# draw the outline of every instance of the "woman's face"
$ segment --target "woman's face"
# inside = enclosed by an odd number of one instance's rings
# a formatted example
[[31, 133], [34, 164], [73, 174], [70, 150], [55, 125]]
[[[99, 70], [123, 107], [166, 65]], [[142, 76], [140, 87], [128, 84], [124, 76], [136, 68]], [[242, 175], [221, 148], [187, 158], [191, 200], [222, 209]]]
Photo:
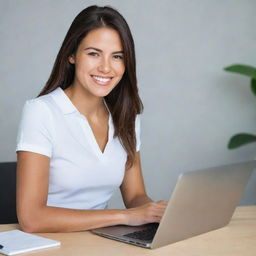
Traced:
[[101, 97], [108, 95], [121, 79], [125, 70], [123, 50], [119, 34], [116, 30], [109, 28], [99, 28], [89, 32], [81, 42], [75, 55], [69, 57], [69, 62], [75, 65], [75, 77], [72, 86], [76, 87], [77, 86], [81, 87], [94, 96]]

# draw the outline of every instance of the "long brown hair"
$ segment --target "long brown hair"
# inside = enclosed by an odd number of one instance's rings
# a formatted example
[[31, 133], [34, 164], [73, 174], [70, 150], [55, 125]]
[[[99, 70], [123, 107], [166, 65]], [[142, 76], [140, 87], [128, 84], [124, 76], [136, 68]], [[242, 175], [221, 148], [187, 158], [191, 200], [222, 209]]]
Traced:
[[136, 147], [135, 121], [136, 115], [141, 113], [143, 109], [143, 105], [139, 96], [138, 91], [136, 73], [135, 49], [132, 35], [128, 25], [125, 20], [119, 12], [113, 8], [109, 6], [100, 7], [93, 5], [81, 11], [76, 17], [72, 23], [67, 33], [57, 56], [50, 76], [45, 86], [40, 93], [39, 96], [49, 93], [60, 86], [63, 90], [69, 87], [73, 83], [75, 72], [75, 65], [72, 65], [68, 60], [69, 56], [75, 54], [80, 43], [87, 34], [92, 30], [103, 27], [109, 27], [116, 30], [119, 34], [123, 48], [124, 55], [125, 71], [123, 76], [118, 84], [108, 95], [104, 97], [112, 116], [115, 129], [114, 137], [118, 137], [127, 154], [126, 168], [130, 168], [134, 162]]

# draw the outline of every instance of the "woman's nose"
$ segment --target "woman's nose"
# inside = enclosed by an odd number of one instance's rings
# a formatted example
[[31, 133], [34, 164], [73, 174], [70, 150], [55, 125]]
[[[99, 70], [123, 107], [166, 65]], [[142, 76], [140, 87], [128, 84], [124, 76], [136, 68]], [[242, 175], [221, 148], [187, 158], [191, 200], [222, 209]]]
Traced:
[[102, 58], [101, 62], [98, 68], [100, 72], [107, 73], [109, 73], [111, 70], [111, 66], [108, 59], [104, 58]]

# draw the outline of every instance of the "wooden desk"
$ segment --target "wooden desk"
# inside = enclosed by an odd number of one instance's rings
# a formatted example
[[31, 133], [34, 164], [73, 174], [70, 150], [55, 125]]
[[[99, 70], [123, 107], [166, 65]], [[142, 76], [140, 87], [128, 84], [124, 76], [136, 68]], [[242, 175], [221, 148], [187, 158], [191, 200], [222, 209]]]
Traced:
[[[150, 255], [187, 256], [256, 256], [256, 206], [246, 206], [244, 207], [238, 207], [229, 225], [223, 228], [213, 231], [185, 240], [160, 248], [152, 250], [146, 249], [97, 236], [88, 231], [68, 233], [41, 233], [38, 235], [45, 237], [60, 240], [62, 244], [60, 248], [54, 248], [42, 250], [35, 252], [26, 254], [26, 255], [41, 256], [97, 256], [123, 256]], [[14, 229], [19, 229], [18, 225], [12, 224], [10, 225], [0, 225], [0, 231], [4, 231]]]

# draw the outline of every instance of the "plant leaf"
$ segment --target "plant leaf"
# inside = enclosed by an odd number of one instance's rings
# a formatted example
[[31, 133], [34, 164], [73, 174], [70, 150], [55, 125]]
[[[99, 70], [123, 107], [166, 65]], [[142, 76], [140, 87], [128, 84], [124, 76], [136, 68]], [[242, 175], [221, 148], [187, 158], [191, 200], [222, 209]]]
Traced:
[[256, 79], [252, 78], [251, 81], [251, 89], [254, 95], [256, 96]]
[[234, 64], [232, 65], [224, 68], [225, 72], [226, 71], [237, 73], [248, 76], [252, 78], [255, 78], [256, 80], [256, 68], [252, 66], [241, 64]]
[[228, 144], [228, 148], [230, 149], [234, 149], [238, 147], [242, 146], [246, 144], [251, 143], [256, 141], [256, 136], [251, 134], [241, 133], [239, 134], [235, 134], [237, 135], [232, 136]]

